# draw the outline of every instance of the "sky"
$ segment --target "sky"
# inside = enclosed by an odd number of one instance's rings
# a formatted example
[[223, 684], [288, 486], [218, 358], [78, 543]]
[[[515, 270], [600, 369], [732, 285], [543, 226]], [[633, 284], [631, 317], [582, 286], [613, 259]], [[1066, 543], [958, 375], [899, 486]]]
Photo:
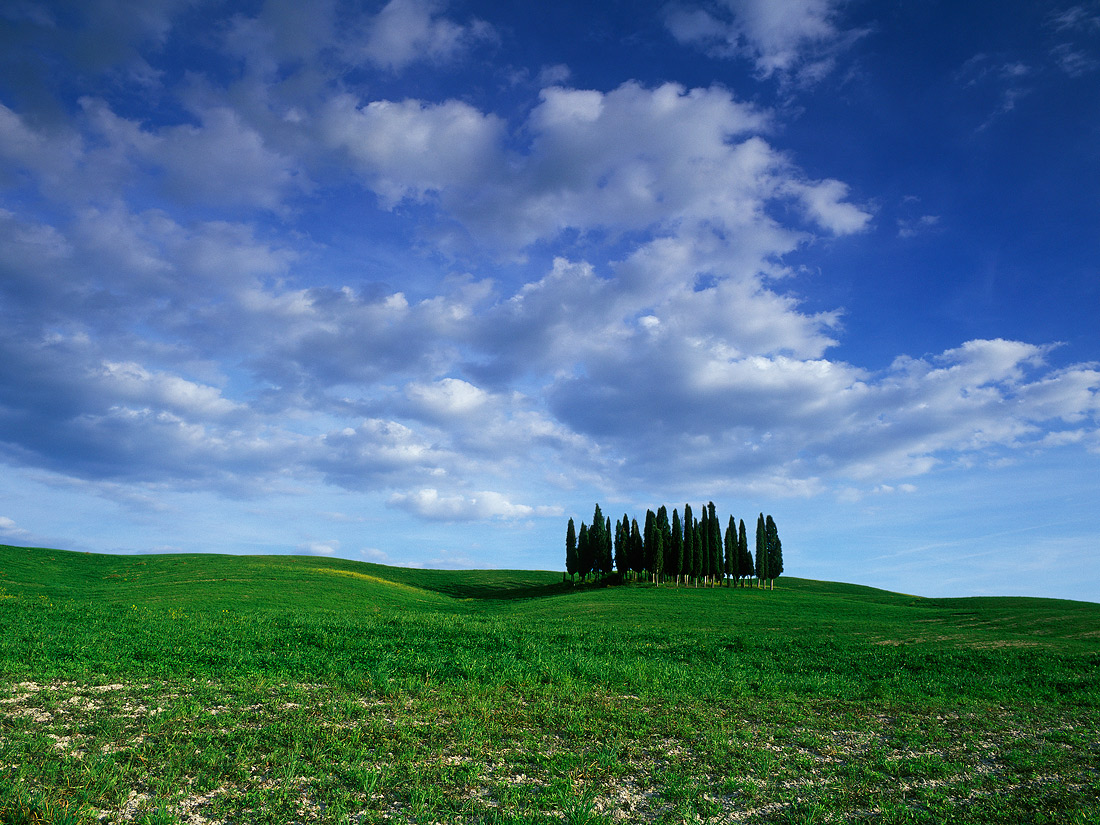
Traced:
[[1100, 1], [709, 0], [573, 2], [202, 0], [12, 0], [0, 6], [0, 542], [98, 552], [301, 553], [410, 566], [563, 569], [566, 519], [589, 520], [596, 502], [612, 517], [714, 501], [721, 517], [775, 516], [788, 575], [853, 582], [926, 596], [1023, 595], [1100, 600]]

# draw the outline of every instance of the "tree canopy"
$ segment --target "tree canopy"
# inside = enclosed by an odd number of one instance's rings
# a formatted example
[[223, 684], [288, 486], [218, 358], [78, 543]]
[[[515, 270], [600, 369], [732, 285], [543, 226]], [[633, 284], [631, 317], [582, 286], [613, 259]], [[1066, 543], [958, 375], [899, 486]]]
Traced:
[[582, 523], [578, 533], [573, 518], [569, 518], [566, 534], [566, 572], [575, 582], [578, 576], [584, 582], [591, 573], [599, 581], [631, 581], [646, 580], [658, 586], [664, 583], [692, 586], [745, 585], [746, 580], [759, 587], [774, 589], [774, 582], [783, 572], [782, 545], [773, 516], [761, 513], [757, 519], [755, 553], [749, 551], [745, 522], [729, 514], [724, 532], [715, 504], [712, 500], [700, 508], [700, 519], [695, 518], [690, 504], [685, 504], [682, 518], [675, 508], [670, 522], [666, 506], [647, 510], [640, 530], [637, 519], [626, 513], [612, 526], [611, 519], [604, 516], [599, 504], [595, 505], [591, 524]]

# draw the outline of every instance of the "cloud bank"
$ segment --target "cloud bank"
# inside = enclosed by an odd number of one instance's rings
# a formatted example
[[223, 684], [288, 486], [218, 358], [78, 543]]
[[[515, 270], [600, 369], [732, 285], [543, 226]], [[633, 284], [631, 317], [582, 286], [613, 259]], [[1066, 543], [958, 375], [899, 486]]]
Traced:
[[[289, 4], [269, 3], [254, 17], [238, 11], [224, 21], [207, 62], [187, 73], [154, 68], [183, 8], [161, 3], [101, 45], [96, 72], [144, 71], [168, 113], [147, 117], [104, 88], [80, 90], [65, 118], [45, 118], [28, 106], [0, 105], [0, 268], [0, 457], [10, 465], [98, 483], [216, 492], [245, 499], [316, 485], [373, 494], [391, 507], [428, 521], [517, 521], [561, 515], [563, 490], [578, 482], [620, 496], [669, 490], [691, 494], [797, 495], [904, 484], [943, 465], [987, 461], [1070, 443], [1097, 451], [1100, 372], [1095, 364], [1050, 365], [1056, 343], [975, 338], [937, 353], [900, 353], [884, 370], [862, 367], [834, 356], [844, 334], [844, 308], [812, 306], [800, 296], [796, 256], [824, 243], [841, 244], [874, 229], [877, 208], [846, 181], [809, 174], [781, 145], [776, 112], [723, 86], [625, 81], [605, 88], [549, 84], [512, 106], [495, 110], [471, 97], [374, 94], [384, 83], [351, 80], [365, 65], [387, 77], [452, 63], [503, 36], [487, 23], [452, 16], [443, 3], [394, 0], [371, 15], [328, 6], [306, 27]], [[719, 56], [748, 58], [760, 77], [821, 78], [851, 37], [833, 0], [669, 6], [664, 20], [675, 41]], [[327, 266], [330, 242], [310, 212], [402, 227], [414, 252], [402, 263], [432, 270], [429, 279]], [[28, 18], [21, 23], [40, 43], [54, 24]], [[897, 229], [906, 237], [939, 221], [926, 215]], [[303, 542], [307, 553], [336, 552], [338, 541]]]

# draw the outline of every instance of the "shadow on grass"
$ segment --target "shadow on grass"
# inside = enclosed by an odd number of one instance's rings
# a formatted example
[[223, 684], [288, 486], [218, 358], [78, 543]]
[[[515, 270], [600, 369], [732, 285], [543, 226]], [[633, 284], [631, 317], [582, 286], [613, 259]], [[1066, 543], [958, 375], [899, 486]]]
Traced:
[[471, 599], [504, 601], [534, 599], [575, 594], [595, 590], [622, 583], [621, 577], [616, 573], [599, 581], [575, 582], [568, 580], [536, 583], [523, 579], [496, 579], [491, 582], [480, 580], [479, 571], [469, 571], [469, 577], [462, 576], [466, 571], [453, 571], [451, 580], [434, 582], [422, 581], [420, 587], [459, 599]]
[[535, 599], [572, 593], [576, 589], [569, 583], [559, 583], [535, 585], [517, 583], [513, 588], [499, 584], [488, 585], [470, 582], [472, 583], [427, 584], [424, 588], [459, 599], [497, 600], [512, 600]]

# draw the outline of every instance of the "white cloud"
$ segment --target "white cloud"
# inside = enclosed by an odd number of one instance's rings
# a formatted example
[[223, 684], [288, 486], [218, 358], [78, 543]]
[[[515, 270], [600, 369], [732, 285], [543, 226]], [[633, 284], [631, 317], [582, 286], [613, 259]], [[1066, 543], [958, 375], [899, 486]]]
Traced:
[[[166, 110], [189, 113], [194, 122], [139, 120], [115, 98], [88, 98], [69, 126], [49, 126], [0, 105], [0, 152], [11, 179], [49, 204], [1, 212], [0, 445], [7, 460], [108, 483], [237, 491], [327, 484], [382, 494], [392, 505], [434, 520], [523, 519], [559, 512], [538, 502], [541, 479], [617, 490], [667, 485], [803, 495], [854, 482], [880, 494], [904, 492], [899, 480], [955, 459], [1066, 444], [1097, 446], [1097, 367], [1085, 363], [1052, 371], [1044, 364], [1050, 348], [1009, 341], [972, 341], [937, 355], [900, 359], [876, 373], [830, 357], [842, 334], [842, 312], [799, 302], [789, 256], [822, 234], [841, 236], [867, 231], [873, 216], [842, 180], [812, 179], [778, 148], [773, 113], [736, 98], [729, 89], [624, 83], [612, 89], [566, 88], [567, 66], [546, 66], [540, 96], [498, 113], [464, 100], [371, 100], [362, 90], [393, 87], [335, 73], [348, 42], [319, 52], [333, 26], [333, 6], [311, 14], [280, 0], [225, 25], [222, 47], [243, 60], [240, 81], [220, 87], [218, 77], [193, 78]], [[751, 58], [762, 76], [811, 79], [853, 35], [840, 27], [840, 3], [721, 3], [669, 12], [669, 24], [683, 41]], [[323, 245], [335, 237], [287, 208], [291, 197], [308, 187], [306, 167], [322, 186], [341, 187], [352, 172], [398, 225], [434, 220], [397, 259], [372, 259], [378, 236], [368, 234], [346, 261]], [[397, 73], [418, 60], [451, 61], [489, 30], [447, 20], [443, 4], [394, 0], [370, 21], [359, 58]], [[966, 78], [1012, 86], [1031, 76], [1024, 63], [1000, 56], [976, 61]], [[916, 214], [897, 223], [902, 236], [935, 228], [937, 216]], [[344, 220], [371, 228], [371, 205], [351, 198]], [[142, 30], [167, 37], [171, 16]], [[247, 220], [216, 220], [235, 209]]]
[[487, 395], [483, 390], [463, 380], [451, 378], [446, 378], [431, 384], [413, 383], [406, 386], [405, 393], [419, 413], [435, 420], [445, 420], [457, 417], [465, 417], [484, 409], [487, 402]]
[[1061, 31], [1073, 31], [1100, 32], [1100, 6], [1094, 2], [1072, 6], [1062, 11], [1052, 12], [1050, 21], [1054, 28]]
[[185, 124], [148, 131], [135, 122], [118, 117], [104, 101], [85, 98], [81, 101], [94, 133], [109, 143], [95, 155], [97, 163], [120, 168], [127, 164], [136, 164], [128, 173], [133, 174], [137, 168], [150, 169], [163, 175], [162, 185], [168, 192], [184, 200], [224, 206], [247, 206], [276, 211], [281, 208], [284, 195], [290, 190], [308, 185], [296, 168], [294, 161], [270, 148], [257, 130], [244, 122], [236, 111], [224, 106], [211, 107], [200, 112], [200, 125]]
[[256, 71], [264, 75], [274, 75], [281, 64], [295, 60], [307, 61], [315, 58], [318, 51], [332, 41], [334, 29], [335, 0], [318, 0], [305, 4], [291, 0], [265, 0], [257, 16], [252, 18], [239, 14], [233, 16], [226, 27], [225, 46], [228, 52], [241, 57]]
[[13, 519], [5, 516], [0, 516], [0, 533], [7, 537], [19, 540], [30, 536], [30, 531], [20, 527]]
[[899, 218], [897, 222], [898, 230], [898, 237], [903, 238], [909, 238], [916, 237], [934, 229], [940, 225], [940, 216], [936, 215], [923, 215], [915, 218]]
[[1100, 61], [1095, 58], [1092, 53], [1084, 49], [1078, 48], [1070, 44], [1059, 44], [1053, 50], [1052, 54], [1058, 66], [1069, 76], [1075, 78], [1080, 77], [1100, 69]]
[[498, 161], [503, 130], [502, 120], [492, 115], [484, 115], [466, 103], [455, 100], [433, 105], [410, 99], [403, 102], [375, 101], [358, 108], [351, 97], [341, 96], [330, 102], [323, 117], [323, 131], [331, 145], [346, 151], [386, 206], [391, 208], [402, 199], [422, 199], [429, 193], [455, 188], [468, 189], [492, 177]]
[[358, 427], [349, 427], [325, 435], [314, 444], [311, 453], [306, 459], [310, 465], [325, 473], [329, 482], [350, 489], [376, 489], [383, 486], [406, 486], [420, 479], [445, 474], [460, 459], [453, 452], [435, 445], [422, 434], [399, 422], [385, 419], [371, 419], [362, 422]]
[[101, 373], [105, 388], [113, 397], [131, 404], [149, 405], [183, 414], [207, 418], [219, 418], [245, 410], [243, 406], [224, 398], [217, 388], [196, 383], [175, 375], [159, 372], [152, 372], [133, 362], [120, 363], [107, 361], [103, 363]]
[[729, 248], [748, 243], [759, 246], [758, 235], [784, 234], [766, 214], [769, 204], [797, 200], [814, 223], [834, 234], [857, 232], [867, 225], [869, 213], [845, 201], [847, 189], [841, 181], [810, 181], [756, 133], [768, 129], [768, 115], [718, 87], [689, 89], [669, 83], [650, 90], [630, 81], [609, 92], [552, 87], [544, 90], [518, 136], [528, 143], [519, 151], [509, 151], [504, 121], [461, 102], [375, 101], [360, 106], [348, 95], [332, 101], [325, 113], [323, 130], [330, 145], [345, 150], [369, 187], [390, 210], [401, 202], [430, 200], [484, 243], [507, 250], [519, 250], [571, 230], [586, 232], [677, 231], [705, 226], [720, 227], [729, 237]]
[[753, 60], [761, 77], [798, 75], [803, 80], [817, 80], [831, 69], [836, 50], [861, 33], [843, 31], [836, 22], [844, 0], [720, 0], [711, 4], [709, 9], [693, 5], [673, 5], [666, 14], [666, 26], [679, 42], [696, 46], [718, 57], [745, 56]]
[[270, 149], [258, 131], [242, 123], [236, 112], [226, 108], [215, 108], [202, 113], [202, 126], [178, 126], [163, 132], [150, 158], [164, 167], [167, 176], [166, 186], [186, 197], [209, 203], [249, 206], [276, 210], [282, 205], [282, 194], [296, 182], [294, 161]]
[[570, 78], [572, 74], [571, 70], [566, 64], [554, 64], [541, 68], [538, 77], [539, 85], [543, 87], [564, 85]]
[[8, 169], [30, 172], [37, 183], [47, 189], [65, 190], [70, 183], [84, 154], [83, 142], [77, 134], [65, 128], [51, 130], [35, 128], [28, 124], [23, 116], [0, 103], [0, 158]]
[[1085, 420], [1095, 421], [1099, 379], [1094, 368], [1041, 374], [1047, 348], [1002, 340], [972, 341], [930, 359], [899, 358], [889, 370], [875, 375], [842, 363], [773, 357], [731, 358], [719, 349], [696, 348], [690, 359], [673, 355], [661, 338], [636, 339], [581, 377], [560, 380], [550, 395], [555, 412], [576, 431], [591, 434], [625, 461], [621, 471], [645, 478], [658, 471], [667, 484], [719, 485], [792, 484], [792, 490], [851, 479], [875, 485], [926, 473], [947, 456], [1038, 446], [1050, 431]]
[[300, 554], [323, 556], [329, 556], [337, 553], [340, 547], [340, 542], [337, 540], [329, 540], [327, 541], [312, 541], [299, 544], [296, 548]]
[[867, 228], [871, 215], [862, 209], [844, 200], [848, 196], [849, 186], [839, 181], [830, 179], [810, 184], [794, 184], [795, 190], [802, 201], [810, 217], [819, 225], [836, 235], [850, 234], [862, 231]]
[[995, 97], [995, 102], [978, 104], [977, 109], [988, 109], [989, 113], [978, 127], [978, 132], [988, 128], [1001, 117], [1013, 111], [1019, 102], [1033, 91], [1032, 81], [1036, 73], [1034, 68], [1003, 55], [978, 53], [966, 61], [956, 73], [956, 80], [975, 95], [988, 94], [992, 92]]
[[407, 510], [427, 519], [446, 521], [467, 521], [493, 519], [515, 519], [536, 516], [561, 516], [561, 508], [544, 506], [538, 507], [511, 503], [501, 492], [485, 491], [469, 494], [441, 495], [436, 488], [424, 488], [411, 492], [393, 494], [388, 501], [391, 505]]
[[439, 0], [390, 0], [369, 23], [366, 36], [360, 48], [362, 56], [374, 63], [396, 72], [419, 60], [445, 62], [453, 59], [470, 47], [480, 42], [494, 39], [495, 35], [491, 27], [482, 21], [475, 20], [464, 25], [440, 16], [445, 4]]

